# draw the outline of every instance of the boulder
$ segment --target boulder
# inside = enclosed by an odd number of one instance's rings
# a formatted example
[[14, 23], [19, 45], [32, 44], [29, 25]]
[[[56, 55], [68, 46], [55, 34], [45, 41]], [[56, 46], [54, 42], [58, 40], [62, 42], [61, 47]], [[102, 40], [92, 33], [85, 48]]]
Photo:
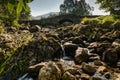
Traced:
[[61, 72], [59, 68], [58, 67], [55, 62], [50, 62], [52, 61], [49, 62], [40, 69], [39, 73], [38, 80], [60, 80], [61, 76]]
[[62, 77], [62, 80], [75, 80], [75, 76], [74, 76], [70, 73], [69, 72], [65, 72]]
[[98, 70], [96, 68], [88, 64], [84, 63], [82, 63], [82, 68], [84, 72], [90, 75], [92, 75]]
[[110, 48], [106, 50], [103, 54], [102, 60], [111, 65], [112, 66], [116, 65], [117, 62], [119, 58], [118, 59], [118, 55], [115, 49], [114, 48]]
[[65, 52], [66, 56], [73, 57], [74, 57], [75, 53], [75, 52], [78, 47], [77, 45], [69, 42], [64, 43], [63, 45]]
[[88, 61], [89, 57], [89, 50], [87, 48], [83, 48], [79, 47], [76, 51], [75, 58], [76, 63], [80, 63]]

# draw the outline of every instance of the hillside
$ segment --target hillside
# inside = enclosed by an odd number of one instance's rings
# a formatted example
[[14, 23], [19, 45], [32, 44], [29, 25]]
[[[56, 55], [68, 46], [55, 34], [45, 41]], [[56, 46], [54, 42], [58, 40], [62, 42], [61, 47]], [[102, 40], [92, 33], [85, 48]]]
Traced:
[[37, 20], [41, 19], [42, 18], [46, 18], [50, 16], [51, 15], [59, 15], [59, 12], [49, 12], [51, 13], [47, 13], [43, 15], [35, 16], [36, 17], [32, 16], [32, 19]]

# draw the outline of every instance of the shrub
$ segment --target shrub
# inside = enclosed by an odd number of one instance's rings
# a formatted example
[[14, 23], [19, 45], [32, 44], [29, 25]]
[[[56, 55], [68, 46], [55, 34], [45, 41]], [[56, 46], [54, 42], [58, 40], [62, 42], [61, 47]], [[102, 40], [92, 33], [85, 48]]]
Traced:
[[85, 25], [97, 26], [108, 27], [115, 26], [120, 24], [120, 16], [118, 15], [110, 15], [108, 16], [102, 16], [94, 18], [85, 18], [80, 22]]
[[100, 22], [101, 21], [97, 18], [84, 18], [81, 23], [87, 25], [91, 25], [95, 26], [99, 24]]

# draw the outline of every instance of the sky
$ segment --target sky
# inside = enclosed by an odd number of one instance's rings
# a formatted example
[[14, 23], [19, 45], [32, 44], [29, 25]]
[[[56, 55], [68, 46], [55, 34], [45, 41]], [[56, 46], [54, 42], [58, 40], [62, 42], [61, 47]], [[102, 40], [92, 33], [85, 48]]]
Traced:
[[[29, 3], [30, 9], [31, 7], [31, 12], [32, 16], [36, 16], [46, 14], [52, 12], [59, 12], [60, 11], [59, 7], [61, 3], [62, 4], [64, 0], [34, 0], [33, 2]], [[99, 6], [100, 5], [96, 4], [95, 3], [96, 0], [87, 0], [85, 1], [91, 5], [89, 6], [93, 6], [94, 8], [93, 15], [106, 15], [110, 13], [106, 13], [102, 10], [99, 10], [99, 8], [98, 10]]]

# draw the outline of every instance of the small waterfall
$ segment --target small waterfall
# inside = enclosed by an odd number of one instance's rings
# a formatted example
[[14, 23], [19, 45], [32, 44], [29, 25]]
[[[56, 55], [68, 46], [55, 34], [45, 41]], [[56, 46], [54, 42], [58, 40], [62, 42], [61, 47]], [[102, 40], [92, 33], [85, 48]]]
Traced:
[[18, 78], [18, 80], [32, 80], [34, 79], [30, 77], [29, 74], [30, 73], [27, 73], [22, 76], [23, 77]]
[[61, 46], [63, 57], [67, 56], [66, 55], [64, 48], [64, 47], [61, 43]]
[[67, 56], [66, 55], [63, 44], [62, 45], [62, 40], [61, 42], [61, 46], [63, 57], [64, 60], [69, 60], [71, 59]]

